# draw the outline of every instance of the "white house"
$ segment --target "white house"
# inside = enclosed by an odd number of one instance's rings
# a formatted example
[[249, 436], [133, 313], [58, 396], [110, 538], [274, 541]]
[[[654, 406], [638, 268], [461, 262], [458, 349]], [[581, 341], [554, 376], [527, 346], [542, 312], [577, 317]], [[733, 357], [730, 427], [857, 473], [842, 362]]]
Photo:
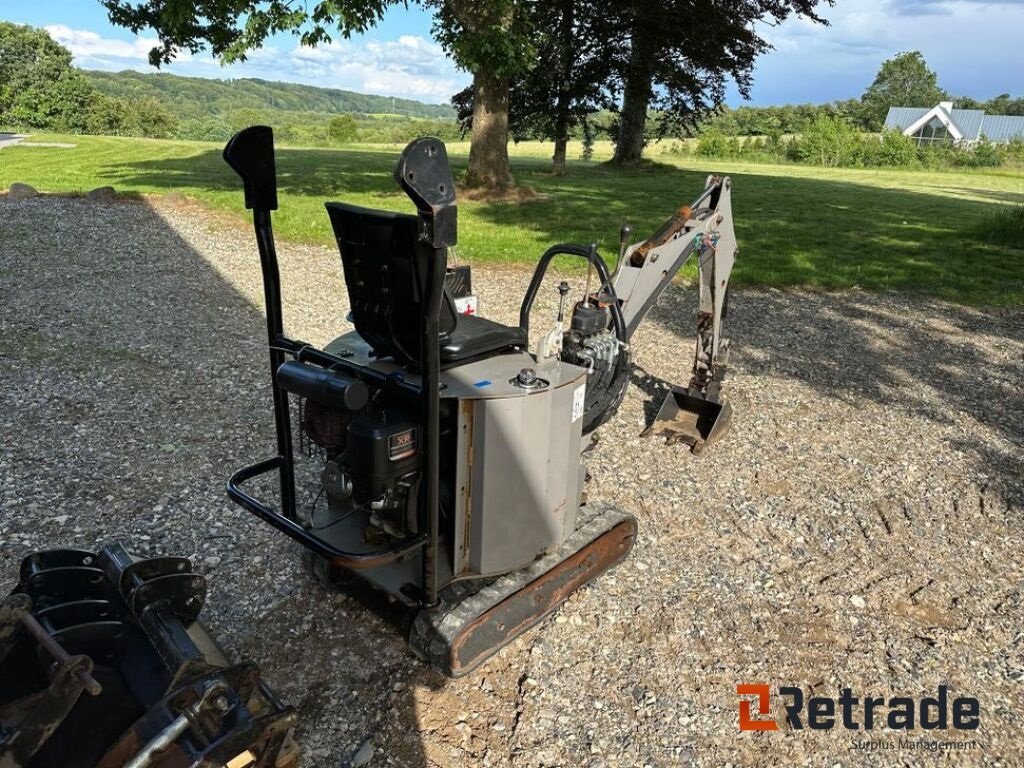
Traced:
[[958, 144], [971, 145], [983, 139], [997, 143], [1005, 143], [1015, 139], [1024, 140], [1024, 116], [987, 115], [983, 110], [956, 109], [952, 101], [944, 101], [931, 108], [890, 107], [884, 125], [885, 129], [898, 130], [905, 135], [915, 138], [919, 144], [934, 142], [952, 142]]

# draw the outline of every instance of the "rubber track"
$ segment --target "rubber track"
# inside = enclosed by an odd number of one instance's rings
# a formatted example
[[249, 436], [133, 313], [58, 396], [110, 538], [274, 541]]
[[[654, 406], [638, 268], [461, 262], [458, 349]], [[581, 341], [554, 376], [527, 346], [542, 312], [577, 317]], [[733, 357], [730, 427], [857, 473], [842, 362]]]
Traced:
[[[577, 529], [559, 548], [537, 560], [527, 568], [489, 580], [485, 579], [455, 583], [441, 593], [441, 605], [433, 609], [420, 611], [412, 625], [409, 641], [415, 653], [442, 674], [453, 676], [447, 664], [452, 643], [467, 625], [488, 610], [544, 574], [632, 516], [607, 503], [596, 503], [581, 507]], [[466, 674], [518, 636], [514, 635], [507, 638], [472, 668], [460, 670], [459, 675]], [[548, 614], [542, 614], [532, 626]]]

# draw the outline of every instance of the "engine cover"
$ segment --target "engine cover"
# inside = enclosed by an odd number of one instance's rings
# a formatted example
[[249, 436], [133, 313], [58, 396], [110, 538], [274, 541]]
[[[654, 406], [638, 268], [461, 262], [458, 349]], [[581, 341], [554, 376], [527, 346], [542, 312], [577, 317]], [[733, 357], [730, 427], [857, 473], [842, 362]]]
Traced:
[[395, 408], [383, 408], [360, 414], [352, 422], [348, 429], [343, 464], [353, 483], [354, 500], [361, 504], [378, 499], [397, 484], [400, 479], [417, 470], [420, 463], [419, 440], [419, 426], [402, 410]]

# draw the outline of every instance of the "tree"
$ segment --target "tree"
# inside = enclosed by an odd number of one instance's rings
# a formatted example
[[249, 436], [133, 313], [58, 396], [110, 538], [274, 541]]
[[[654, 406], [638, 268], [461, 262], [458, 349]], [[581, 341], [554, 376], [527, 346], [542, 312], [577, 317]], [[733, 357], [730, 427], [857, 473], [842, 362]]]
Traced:
[[48, 128], [64, 130], [81, 130], [84, 126], [88, 104], [93, 94], [92, 89], [81, 73], [72, 66], [70, 52], [55, 41], [42, 29], [0, 22], [0, 120], [34, 128]]
[[355, 119], [349, 115], [339, 115], [331, 118], [328, 123], [327, 132], [328, 138], [331, 143], [338, 144], [350, 143], [356, 140], [358, 133], [357, 125]]
[[122, 136], [138, 136], [154, 138], [168, 138], [177, 133], [178, 121], [172, 112], [159, 100], [149, 97], [132, 100], [97, 93], [92, 96], [86, 113], [83, 128], [85, 133]]
[[[313, 46], [330, 41], [333, 29], [345, 37], [365, 31], [379, 21], [387, 7], [399, 0], [320, 0], [306, 4], [283, 0], [102, 0], [112, 22], [138, 32], [150, 28], [156, 31], [160, 43], [150, 53], [150, 62], [156, 66], [171, 61], [179, 50], [197, 52], [207, 47], [224, 62], [245, 60], [248, 51], [261, 46], [272, 34], [287, 32], [298, 36], [303, 45]], [[419, 0], [436, 11], [435, 34], [458, 64], [474, 74], [474, 121], [467, 184], [496, 187], [514, 184], [507, 157], [509, 76], [527, 67], [530, 50], [524, 24], [528, 0]]]
[[990, 114], [999, 115], [1024, 116], [1024, 98], [1011, 98], [1010, 94], [1004, 93], [986, 102], [980, 107]]
[[874, 80], [862, 96], [861, 101], [864, 107], [865, 127], [869, 130], [877, 131], [881, 129], [889, 108], [893, 106], [916, 107], [932, 107], [947, 98], [947, 93], [938, 86], [936, 73], [929, 68], [922, 54], [918, 51], [902, 52], [882, 64]]
[[365, 31], [378, 22], [386, 9], [395, 0], [320, 0], [311, 6], [304, 3], [298, 7], [290, 0], [101, 0], [112, 23], [137, 32], [152, 28], [157, 34], [158, 44], [149, 53], [150, 63], [155, 66], [168, 63], [182, 50], [198, 53], [208, 47], [214, 55], [226, 63], [245, 60], [248, 52], [261, 47], [269, 36], [283, 32], [294, 34], [303, 44], [311, 47], [332, 41], [331, 31], [336, 29], [345, 37]]
[[731, 78], [745, 98], [749, 95], [755, 61], [771, 45], [756, 32], [756, 22], [778, 23], [795, 13], [822, 24], [828, 23], [813, 12], [820, 0], [739, 0], [730, 3], [708, 0], [634, 0], [615, 6], [614, 12], [619, 14], [623, 40], [609, 40], [612, 48], [626, 52], [618, 75], [623, 95], [616, 135], [614, 164], [629, 165], [640, 162], [647, 135], [649, 110], [656, 109], [662, 113], [657, 129], [660, 135], [690, 128], [723, 100], [726, 85]]
[[[530, 10], [530, 27], [533, 31], [534, 62], [531, 68], [511, 78], [509, 97], [509, 132], [517, 139], [546, 139], [554, 141], [553, 172], [557, 175], [565, 174], [567, 145], [573, 130], [580, 128], [586, 136], [591, 127], [587, 121], [602, 108], [612, 106], [607, 84], [612, 70], [604, 42], [610, 33], [606, 26], [610, 15], [602, 3], [577, 0], [536, 0]], [[471, 87], [452, 97], [463, 129], [470, 129], [473, 123], [474, 95]]]
[[604, 3], [575, 0], [543, 0], [536, 4], [535, 27], [540, 34], [538, 55], [534, 67], [514, 85], [512, 98], [513, 132], [528, 132], [554, 141], [553, 172], [557, 175], [565, 174], [567, 145], [572, 129], [582, 126], [586, 135], [590, 127], [587, 121], [599, 109], [612, 107], [612, 93], [609, 89], [614, 57], [609, 54], [607, 42], [614, 34], [608, 23], [613, 20]]
[[508, 157], [510, 79], [529, 68], [534, 52], [530, 41], [529, 0], [427, 0], [436, 10], [435, 35], [457, 63], [473, 74], [472, 95], [472, 131], [469, 166], [464, 182], [467, 186], [500, 189], [514, 185]]

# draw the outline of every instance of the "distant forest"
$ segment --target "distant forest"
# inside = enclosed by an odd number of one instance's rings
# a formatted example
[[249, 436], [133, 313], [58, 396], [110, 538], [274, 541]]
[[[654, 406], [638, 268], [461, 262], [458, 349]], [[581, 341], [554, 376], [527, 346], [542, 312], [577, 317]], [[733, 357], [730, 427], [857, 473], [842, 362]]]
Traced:
[[[174, 124], [168, 135], [184, 139], [223, 141], [240, 128], [259, 123], [272, 125], [279, 140], [297, 145], [327, 146], [358, 142], [403, 142], [428, 133], [450, 141], [462, 135], [455, 121], [455, 109], [448, 105], [433, 105], [402, 98], [362, 94], [356, 92], [250, 78], [223, 80], [188, 77], [158, 73], [84, 71], [87, 82], [100, 94], [116, 103], [160, 105]], [[123, 133], [139, 133], [130, 128]]]
[[455, 119], [455, 110], [449, 105], [432, 105], [412, 100], [365, 94], [342, 90], [249, 78], [226, 80], [186, 77], [163, 73], [141, 73], [133, 71], [107, 72], [85, 70], [84, 74], [96, 90], [109, 96], [134, 100], [150, 97], [160, 100], [182, 120], [218, 115], [224, 117], [239, 109], [248, 109], [336, 114], [351, 113], [368, 116], [384, 114], [427, 119]]

